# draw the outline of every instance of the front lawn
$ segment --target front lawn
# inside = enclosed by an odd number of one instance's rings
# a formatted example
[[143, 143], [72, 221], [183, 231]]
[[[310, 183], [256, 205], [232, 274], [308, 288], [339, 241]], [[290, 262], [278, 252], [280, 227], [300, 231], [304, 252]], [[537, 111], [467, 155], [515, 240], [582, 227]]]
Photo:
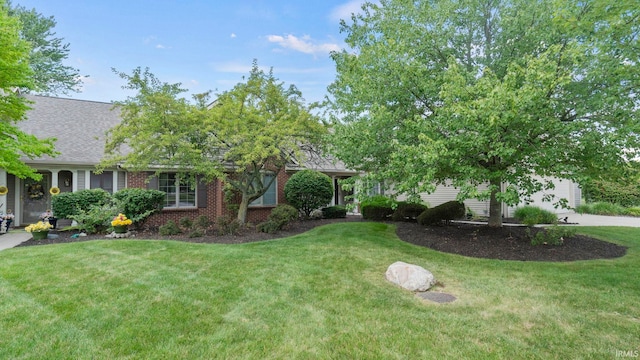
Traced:
[[[373, 223], [342, 223], [321, 227], [296, 237], [241, 245], [216, 245], [166, 241], [95, 241], [11, 249], [0, 252], [0, 358], [43, 359], [183, 359], [206, 358], [236, 359], [373, 358], [443, 359], [448, 358], [515, 359], [615, 358], [618, 352], [639, 350], [640, 325], [640, 229], [620, 228], [579, 228], [583, 232], [630, 247], [624, 258], [564, 263], [541, 263], [476, 259], [438, 252], [398, 241], [392, 225]], [[387, 282], [383, 277], [388, 265], [399, 260], [418, 264], [433, 272], [444, 286], [434, 289], [455, 295], [459, 300], [449, 304], [430, 303]]]

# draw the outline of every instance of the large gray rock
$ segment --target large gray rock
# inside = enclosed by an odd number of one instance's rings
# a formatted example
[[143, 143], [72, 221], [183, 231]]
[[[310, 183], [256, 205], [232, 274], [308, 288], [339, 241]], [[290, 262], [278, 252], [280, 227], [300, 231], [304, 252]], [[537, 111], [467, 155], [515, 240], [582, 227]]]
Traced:
[[391, 282], [411, 291], [426, 291], [434, 285], [435, 285], [436, 281], [432, 273], [425, 269], [419, 266], [399, 261], [389, 266], [386, 272], [386, 278]]

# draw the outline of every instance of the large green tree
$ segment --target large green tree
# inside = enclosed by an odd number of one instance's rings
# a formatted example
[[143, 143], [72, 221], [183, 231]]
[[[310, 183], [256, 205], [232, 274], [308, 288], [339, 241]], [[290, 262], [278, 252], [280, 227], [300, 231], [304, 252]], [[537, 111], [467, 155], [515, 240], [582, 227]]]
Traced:
[[64, 38], [56, 37], [54, 30], [57, 23], [53, 16], [47, 17], [33, 9], [28, 9], [19, 5], [13, 5], [9, 2], [9, 15], [16, 17], [20, 20], [20, 37], [30, 43], [29, 63], [32, 70], [33, 87], [23, 87], [22, 90], [35, 92], [46, 95], [63, 93], [76, 92], [81, 81], [79, 70], [64, 63], [68, 58], [70, 50], [70, 44], [64, 42]]
[[118, 164], [130, 170], [143, 170], [156, 169], [158, 173], [167, 169], [178, 170], [184, 179], [190, 174], [199, 174], [208, 179], [219, 178], [241, 195], [238, 213], [238, 221], [245, 223], [249, 204], [263, 195], [277, 177], [270, 177], [271, 182], [262, 181], [265, 173], [277, 174], [293, 159], [301, 160], [304, 146], [315, 142], [325, 129], [305, 106], [300, 93], [294, 86], [287, 88], [270, 73], [263, 73], [255, 63], [246, 81], [238, 83], [234, 88], [219, 95], [213, 103], [208, 103], [208, 94], [195, 95], [195, 105], [178, 96], [184, 91], [179, 84], [160, 83], [148, 70], [135, 69], [132, 75], [119, 73], [129, 83], [125, 88], [137, 91], [137, 95], [116, 104], [122, 112], [123, 122], [109, 132], [103, 166]]
[[16, 124], [23, 119], [29, 107], [27, 100], [15, 90], [19, 88], [33, 88], [33, 72], [29, 66], [30, 47], [28, 42], [20, 37], [20, 23], [18, 19], [9, 15], [7, 6], [4, 1], [0, 0], [0, 168], [21, 178], [30, 177], [36, 179], [40, 178], [36, 171], [22, 162], [21, 157], [25, 156], [32, 158], [48, 155], [54, 156], [56, 153], [53, 146], [53, 139], [47, 139], [41, 140], [32, 135], [24, 133]]
[[381, 0], [379, 4], [365, 4], [362, 13], [341, 24], [349, 49], [333, 54], [337, 69], [337, 78], [329, 88], [336, 126], [331, 141], [332, 152], [350, 167], [369, 172], [370, 177], [393, 181], [395, 190], [412, 195], [434, 191], [436, 185], [450, 181], [461, 190], [459, 200], [474, 198], [490, 200], [490, 226], [501, 226], [501, 203], [515, 204], [537, 191], [553, 188], [553, 182], [539, 178], [555, 176], [582, 182], [590, 178], [620, 176], [640, 149], [639, 105], [640, 73], [640, 8], [635, 0], [444, 0], [438, 1]]

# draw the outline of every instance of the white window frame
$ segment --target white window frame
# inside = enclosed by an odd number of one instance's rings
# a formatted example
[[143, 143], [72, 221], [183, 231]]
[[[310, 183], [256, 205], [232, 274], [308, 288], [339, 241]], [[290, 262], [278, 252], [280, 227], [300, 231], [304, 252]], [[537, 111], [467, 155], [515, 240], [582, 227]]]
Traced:
[[[265, 181], [265, 177], [270, 176], [275, 177], [273, 182], [267, 191], [260, 197], [249, 204], [250, 207], [262, 207], [260, 206], [266, 207], [277, 206], [278, 202], [278, 189], [277, 185], [278, 183], [277, 174], [273, 173], [265, 173], [260, 177], [264, 185]], [[264, 204], [264, 196], [271, 190], [273, 193], [274, 200], [273, 204]]]
[[[197, 208], [197, 183], [193, 188], [189, 185], [181, 185], [176, 177], [177, 173], [162, 173], [158, 175], [158, 190], [165, 192], [165, 196], [164, 209], [192, 209]], [[171, 193], [164, 190], [163, 186], [161, 185], [163, 181], [162, 176], [170, 176], [173, 176], [174, 183], [171, 187], [176, 191]], [[192, 193], [193, 199], [193, 205], [180, 205], [181, 194], [191, 195]], [[171, 206], [165, 205], [167, 204], [167, 200], [172, 194], [176, 195], [175, 196], [175, 205]]]

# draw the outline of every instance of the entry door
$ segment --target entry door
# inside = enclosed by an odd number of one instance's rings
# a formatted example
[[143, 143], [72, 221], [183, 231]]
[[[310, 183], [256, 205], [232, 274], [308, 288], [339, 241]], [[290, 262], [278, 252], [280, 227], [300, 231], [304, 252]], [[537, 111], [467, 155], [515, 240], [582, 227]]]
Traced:
[[22, 224], [29, 224], [34, 223], [40, 220], [40, 215], [48, 209], [49, 209], [50, 199], [49, 189], [50, 185], [50, 174], [42, 174], [42, 178], [39, 182], [32, 179], [25, 179], [23, 182], [22, 205]]

